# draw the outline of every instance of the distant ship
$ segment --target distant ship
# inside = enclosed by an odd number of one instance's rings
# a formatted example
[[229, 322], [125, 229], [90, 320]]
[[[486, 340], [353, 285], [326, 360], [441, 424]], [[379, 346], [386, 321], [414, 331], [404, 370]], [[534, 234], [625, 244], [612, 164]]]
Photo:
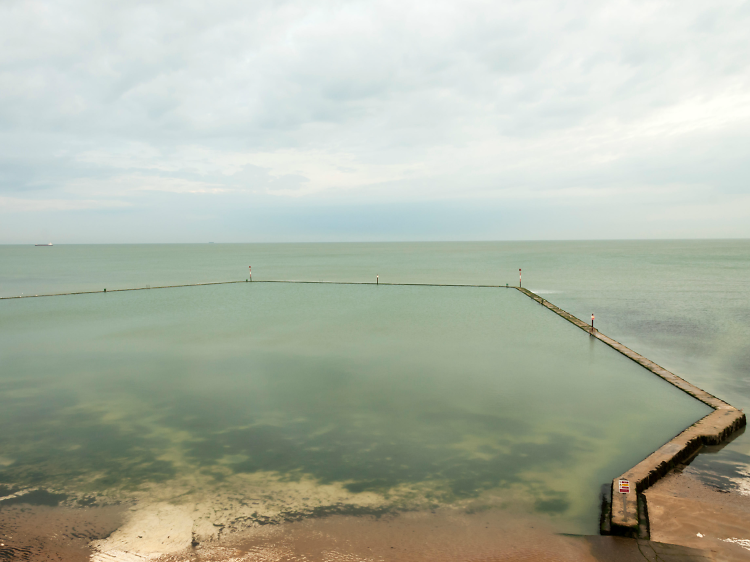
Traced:
[[48, 246], [52, 246], [54, 245], [50, 242], [51, 243], [43, 244], [35, 244], [35, 246], [44, 246], [44, 247]]

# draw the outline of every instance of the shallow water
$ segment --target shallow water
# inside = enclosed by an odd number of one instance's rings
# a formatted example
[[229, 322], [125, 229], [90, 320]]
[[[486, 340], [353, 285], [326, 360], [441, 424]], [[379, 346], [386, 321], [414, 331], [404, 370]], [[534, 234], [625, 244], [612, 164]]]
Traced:
[[[452, 506], [472, 510], [500, 507], [539, 513], [565, 532], [596, 533], [598, 489], [710, 410], [512, 289], [242, 283], [229, 285], [4, 301], [0, 303], [0, 426], [0, 483], [39, 486], [65, 492], [78, 501], [152, 500], [210, 502], [209, 495], [253, 520], [327, 513], [367, 513]], [[253, 264], [255, 277], [368, 280], [378, 271], [383, 281], [495, 282], [503, 275], [512, 283], [510, 263], [534, 254], [525, 245], [451, 244], [361, 245], [246, 245], [2, 248], [2, 292], [42, 292], [242, 278], [247, 261]], [[532, 288], [562, 291], [547, 297], [575, 313], [585, 295], [567, 294], [570, 269], [539, 279], [539, 270], [526, 267]], [[552, 244], [544, 252], [566, 250]]]

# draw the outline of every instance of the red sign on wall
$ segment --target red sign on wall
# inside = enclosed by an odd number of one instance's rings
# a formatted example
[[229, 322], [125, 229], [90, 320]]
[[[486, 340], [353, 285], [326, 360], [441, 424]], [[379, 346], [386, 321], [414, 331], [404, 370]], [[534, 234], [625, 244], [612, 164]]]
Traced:
[[628, 480], [624, 479], [620, 479], [619, 482], [619, 491], [620, 493], [624, 493], [626, 494], [630, 492], [630, 485]]

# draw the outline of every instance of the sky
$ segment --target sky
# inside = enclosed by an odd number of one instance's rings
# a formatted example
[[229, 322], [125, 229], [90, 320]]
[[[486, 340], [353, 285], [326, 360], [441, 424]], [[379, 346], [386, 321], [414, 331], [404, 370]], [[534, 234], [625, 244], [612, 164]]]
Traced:
[[193, 0], [139, 2], [1, 0], [0, 5], [0, 243], [83, 243], [705, 238], [750, 238], [750, 1], [449, 1]]

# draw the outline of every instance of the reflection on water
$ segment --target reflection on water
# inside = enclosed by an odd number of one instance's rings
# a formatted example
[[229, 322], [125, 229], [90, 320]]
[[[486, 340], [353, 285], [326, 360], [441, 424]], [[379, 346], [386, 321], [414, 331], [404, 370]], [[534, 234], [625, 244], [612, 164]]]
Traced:
[[567, 532], [596, 532], [598, 486], [635, 463], [710, 410], [603, 345], [593, 345], [582, 332], [514, 290], [398, 287], [247, 284], [1, 302], [0, 339], [3, 368], [0, 377], [0, 482], [16, 486], [40, 486], [71, 495], [72, 502], [145, 501], [185, 505], [188, 520], [204, 520], [209, 530], [330, 513], [372, 513], [451, 506], [474, 510], [500, 506], [548, 514]]

